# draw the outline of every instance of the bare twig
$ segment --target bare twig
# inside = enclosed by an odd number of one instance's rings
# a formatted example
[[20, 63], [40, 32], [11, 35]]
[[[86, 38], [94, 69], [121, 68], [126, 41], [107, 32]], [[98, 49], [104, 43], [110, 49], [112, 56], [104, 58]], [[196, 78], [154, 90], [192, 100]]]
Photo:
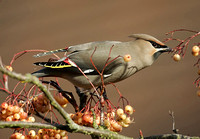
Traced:
[[172, 130], [176, 135], [178, 133], [179, 129], [175, 128], [175, 121], [174, 112], [173, 111], [169, 111], [169, 115], [171, 116], [172, 120]]

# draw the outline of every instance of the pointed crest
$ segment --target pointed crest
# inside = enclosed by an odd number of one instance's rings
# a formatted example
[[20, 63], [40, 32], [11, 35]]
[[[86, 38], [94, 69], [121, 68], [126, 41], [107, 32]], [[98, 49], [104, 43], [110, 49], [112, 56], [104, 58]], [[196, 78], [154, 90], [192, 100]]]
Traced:
[[128, 36], [129, 37], [137, 39], [141, 39], [149, 41], [153, 41], [157, 43], [157, 44], [164, 45], [166, 45], [154, 37], [150, 35], [144, 34], [130, 34], [132, 35]]

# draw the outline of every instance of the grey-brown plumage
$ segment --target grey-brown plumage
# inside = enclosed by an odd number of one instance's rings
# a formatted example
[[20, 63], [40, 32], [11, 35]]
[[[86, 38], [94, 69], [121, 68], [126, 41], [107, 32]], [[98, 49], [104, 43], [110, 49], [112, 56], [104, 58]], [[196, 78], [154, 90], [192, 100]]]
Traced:
[[[92, 55], [92, 60], [97, 68], [101, 72], [104, 69], [104, 82], [105, 84], [109, 84], [111, 81], [113, 83], [123, 80], [129, 77], [138, 71], [144, 68], [150, 66], [158, 58], [159, 55], [164, 52], [167, 52], [171, 49], [155, 38], [146, 34], [134, 34], [129, 36], [135, 39], [134, 40], [128, 42], [119, 42], [119, 41], [90, 42], [90, 43], [80, 44], [80, 45], [71, 46], [65, 49], [59, 49], [60, 50], [50, 51], [51, 52], [41, 53], [36, 55], [36, 57], [50, 54], [57, 52], [66, 51], [67, 53], [66, 57], [54, 62], [36, 62], [35, 65], [44, 66], [44, 68], [31, 74], [38, 77], [56, 76], [56, 77], [60, 77], [68, 80], [73, 83], [75, 86], [81, 87], [81, 88], [90, 89], [92, 87], [86, 78], [83, 75], [77, 67], [78, 66], [90, 80], [94, 84], [94, 86], [100, 86], [102, 84], [100, 76], [92, 64], [90, 59]], [[110, 59], [109, 60], [114, 60], [104, 69], [105, 65], [110, 53]], [[127, 54], [131, 56], [131, 60], [127, 62], [124, 60], [124, 56]]]

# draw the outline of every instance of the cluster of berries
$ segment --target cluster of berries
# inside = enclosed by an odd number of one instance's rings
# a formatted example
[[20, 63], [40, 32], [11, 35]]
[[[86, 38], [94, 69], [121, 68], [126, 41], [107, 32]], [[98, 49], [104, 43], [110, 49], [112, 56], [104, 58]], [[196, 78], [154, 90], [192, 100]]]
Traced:
[[[198, 56], [200, 51], [200, 50], [199, 46], [193, 46], [192, 49], [192, 55], [194, 56]], [[181, 60], [181, 56], [178, 54], [174, 54], [173, 58], [175, 62], [176, 60], [177, 62]]]
[[28, 115], [26, 112], [24, 112], [23, 108], [20, 108], [20, 107], [16, 105], [12, 106], [14, 105], [9, 105], [9, 104], [5, 102], [1, 104], [0, 115], [0, 120], [5, 121], [20, 121], [31, 122], [35, 122], [35, 118], [31, 116], [29, 118]]
[[68, 139], [67, 131], [62, 130], [46, 129], [39, 129], [36, 135], [36, 132], [34, 130], [30, 130], [28, 134], [29, 135], [24, 135], [18, 132], [13, 133], [10, 137], [10, 139]]
[[51, 107], [50, 102], [43, 93], [41, 94], [37, 95], [39, 96], [34, 97], [33, 101], [32, 102], [35, 110], [37, 110], [39, 112], [44, 113], [50, 110]]
[[[44, 113], [50, 110], [51, 108], [50, 102], [46, 96], [42, 93], [43, 94], [40, 94], [33, 99], [33, 103], [34, 109], [35, 109], [39, 112]], [[58, 94], [54, 94], [54, 97], [55, 99], [58, 103], [59, 104], [63, 107], [66, 107], [69, 102], [68, 101], [65, 97], [63, 97], [61, 93], [56, 93]]]
[[[124, 110], [120, 108], [117, 109], [110, 112], [104, 112], [104, 117], [103, 122], [104, 120], [104, 126], [111, 131], [118, 132], [122, 131], [122, 127], [128, 127], [133, 121], [132, 119], [131, 121], [130, 115], [132, 115], [134, 111], [134, 110], [131, 105], [126, 105]], [[95, 116], [93, 115], [91, 111], [83, 113], [79, 112], [75, 114], [70, 114], [72, 120], [76, 123], [80, 125], [82, 125], [92, 127], [94, 126], [94, 121], [99, 127], [100, 123], [100, 113], [96, 113]], [[94, 119], [95, 117], [95, 121]]]

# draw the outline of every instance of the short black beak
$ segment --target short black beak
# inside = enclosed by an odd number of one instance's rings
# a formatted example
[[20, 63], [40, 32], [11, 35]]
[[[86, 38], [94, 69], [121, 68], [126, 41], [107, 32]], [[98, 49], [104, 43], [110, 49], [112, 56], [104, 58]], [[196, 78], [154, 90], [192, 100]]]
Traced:
[[171, 52], [172, 50], [172, 49], [165, 45], [161, 48], [160, 47], [160, 51], [163, 52]]

